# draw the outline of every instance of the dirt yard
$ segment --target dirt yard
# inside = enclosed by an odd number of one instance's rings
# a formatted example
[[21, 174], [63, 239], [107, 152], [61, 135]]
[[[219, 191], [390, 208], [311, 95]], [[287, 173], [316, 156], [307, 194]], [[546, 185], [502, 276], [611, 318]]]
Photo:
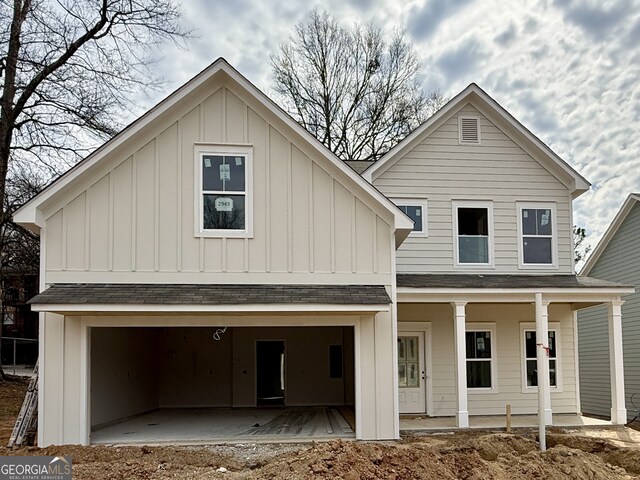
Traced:
[[9, 382], [0, 385], [0, 455], [72, 455], [74, 478], [81, 479], [217, 479], [294, 479], [298, 478], [353, 479], [532, 479], [619, 479], [640, 478], [640, 432], [626, 428], [606, 430], [553, 430], [548, 437], [549, 450], [543, 454], [539, 453], [534, 432], [522, 431], [517, 435], [483, 432], [465, 432], [449, 434], [407, 436], [397, 442], [347, 442], [337, 441], [307, 445], [233, 445], [202, 447], [95, 447], [65, 446], [40, 449], [33, 447], [10, 450], [5, 448], [14, 418], [20, 407], [21, 395], [27, 384]]

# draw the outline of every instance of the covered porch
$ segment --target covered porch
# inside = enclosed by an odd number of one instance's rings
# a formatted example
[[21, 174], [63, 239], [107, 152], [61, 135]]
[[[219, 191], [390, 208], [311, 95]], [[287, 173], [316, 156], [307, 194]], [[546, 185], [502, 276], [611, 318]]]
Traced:
[[[431, 418], [423, 420], [428, 428], [467, 428], [480, 428], [502, 423], [498, 418], [504, 414], [507, 406], [525, 423], [543, 416], [548, 426], [581, 418], [578, 373], [576, 311], [597, 304], [608, 304], [612, 392], [611, 424], [626, 423], [623, 376], [621, 315], [622, 295], [633, 292], [632, 288], [598, 280], [567, 275], [460, 275], [398, 275], [399, 401], [401, 414], [423, 414]], [[413, 359], [402, 351], [410, 340], [419, 346]], [[405, 374], [404, 370], [416, 372], [413, 376]]]

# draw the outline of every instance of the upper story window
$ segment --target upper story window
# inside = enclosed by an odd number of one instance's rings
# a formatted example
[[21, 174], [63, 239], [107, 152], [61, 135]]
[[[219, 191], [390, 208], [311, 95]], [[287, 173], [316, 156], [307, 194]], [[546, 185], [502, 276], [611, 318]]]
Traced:
[[409, 236], [427, 237], [427, 199], [404, 198], [400, 199], [397, 198], [392, 200], [396, 206], [406, 214], [410, 218], [414, 221], [414, 226], [412, 231]]
[[456, 252], [456, 266], [493, 266], [493, 225], [492, 204], [488, 202], [454, 202], [454, 221]]
[[556, 267], [555, 210], [555, 206], [551, 204], [518, 204], [519, 218], [519, 237], [520, 265], [526, 267]]
[[251, 187], [252, 171], [252, 148], [247, 146], [211, 145], [196, 145], [196, 189], [196, 236], [229, 237], [250, 237], [252, 233], [252, 191]]

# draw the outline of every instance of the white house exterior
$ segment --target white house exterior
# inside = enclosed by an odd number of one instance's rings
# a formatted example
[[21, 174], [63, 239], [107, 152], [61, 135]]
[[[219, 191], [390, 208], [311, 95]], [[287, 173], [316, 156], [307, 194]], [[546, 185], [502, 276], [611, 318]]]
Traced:
[[[640, 254], [640, 193], [632, 193], [627, 198], [609, 227], [581, 270], [580, 275], [590, 275], [636, 287], [636, 293], [624, 297], [624, 302], [622, 306], [623, 320], [624, 382], [628, 419], [632, 420], [640, 410]], [[580, 345], [579, 353], [582, 408], [585, 413], [600, 416], [608, 416], [611, 406], [611, 373], [607, 360], [609, 353], [607, 310], [603, 305], [580, 311], [578, 317], [579, 325], [578, 334]]]
[[[41, 233], [41, 293], [31, 303], [40, 314], [39, 444], [90, 443], [92, 428], [158, 408], [339, 405], [353, 406], [357, 439], [398, 439], [400, 413], [456, 416], [458, 426], [467, 427], [469, 415], [501, 414], [508, 402], [516, 413], [536, 413], [540, 404], [549, 423], [552, 413], [579, 413], [575, 310], [597, 304], [609, 304], [612, 330], [612, 366], [622, 372], [620, 298], [632, 288], [573, 276], [570, 202], [590, 185], [475, 85], [470, 86], [362, 176], [338, 159], [221, 58], [32, 199], [14, 216], [17, 222]], [[280, 386], [269, 385], [260, 369], [279, 366]], [[614, 395], [612, 421], [620, 423], [627, 412]], [[549, 345], [535, 341], [535, 333], [544, 339], [550, 331], [550, 358], [540, 353]], [[214, 351], [202, 343], [216, 334], [222, 339]], [[623, 384], [614, 376], [614, 392], [620, 393]], [[539, 400], [534, 384], [544, 382]]]

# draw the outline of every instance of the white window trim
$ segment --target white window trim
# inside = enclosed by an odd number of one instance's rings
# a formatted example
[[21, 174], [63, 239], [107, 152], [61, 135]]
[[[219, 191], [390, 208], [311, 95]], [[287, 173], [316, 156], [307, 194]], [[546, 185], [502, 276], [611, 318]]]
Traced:
[[[458, 126], [459, 140], [459, 144], [476, 145], [481, 145], [481, 138], [480, 117], [475, 115], [458, 115]], [[476, 120], [477, 124], [478, 134], [478, 141], [470, 141], [462, 139], [462, 119], [472, 119]]]
[[[212, 143], [195, 143], [194, 148], [194, 237], [229, 238], [253, 238], [253, 146], [247, 145]], [[245, 173], [245, 230], [231, 230], [223, 229], [207, 230], [203, 228], [202, 155], [214, 155], [225, 156], [242, 155], [246, 158]], [[232, 195], [233, 191], [228, 193]]]
[[[520, 347], [521, 369], [522, 393], [535, 393], [539, 390], [537, 386], [528, 386], [526, 375], [526, 360], [525, 335], [525, 331], [536, 331], [536, 325], [532, 322], [523, 323], [520, 323]], [[555, 331], [556, 339], [556, 386], [549, 386], [552, 392], [563, 392], [562, 369], [562, 358], [561, 326], [560, 322], [549, 322], [548, 331]]]
[[[558, 239], [556, 203], [524, 202], [516, 202], [517, 218], [518, 246], [518, 269], [524, 269], [545, 270], [558, 269], [558, 252], [557, 243]], [[522, 220], [522, 209], [549, 209], [552, 213], [552, 264], [540, 264], [524, 263], [523, 231]]]
[[[482, 322], [474, 323], [470, 322], [465, 325], [466, 332], [490, 332], [491, 336], [491, 356], [490, 360], [491, 366], [491, 388], [475, 388], [467, 387], [467, 391], [469, 395], [478, 394], [493, 394], [498, 393], [498, 380], [497, 369], [498, 361], [497, 356], [498, 348], [497, 346], [496, 323], [492, 322]], [[465, 353], [465, 369], [469, 360], [466, 357], [466, 350]], [[466, 344], [466, 337], [465, 339], [465, 346]]]
[[422, 231], [412, 231], [409, 233], [409, 237], [421, 237], [425, 238], [428, 237], [428, 223], [427, 198], [406, 198], [391, 198], [391, 201], [397, 206], [418, 206], [422, 207]]
[[[452, 203], [453, 230], [454, 262], [454, 268], [462, 270], [475, 269], [495, 269], [494, 250], [494, 237], [493, 202], [489, 201], [455, 200]], [[458, 208], [486, 208], [488, 212], [488, 226], [489, 232], [488, 251], [489, 263], [460, 263], [459, 258], [458, 216]]]

